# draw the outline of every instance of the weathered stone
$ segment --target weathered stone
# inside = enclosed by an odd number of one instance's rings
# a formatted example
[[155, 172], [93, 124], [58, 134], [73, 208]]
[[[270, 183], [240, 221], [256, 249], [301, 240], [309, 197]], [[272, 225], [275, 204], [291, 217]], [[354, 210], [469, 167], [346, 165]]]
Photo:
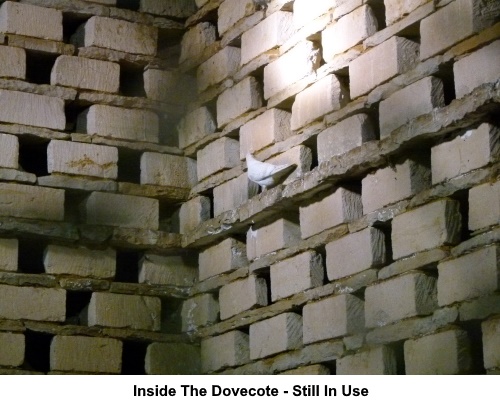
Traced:
[[189, 333], [196, 331], [200, 327], [209, 325], [215, 323], [219, 318], [219, 302], [210, 294], [203, 294], [188, 299], [183, 302], [181, 315], [182, 317], [182, 331]]
[[221, 288], [219, 292], [220, 314], [221, 320], [228, 319], [235, 315], [250, 309], [268, 305], [267, 294], [267, 284], [265, 279], [256, 277], [252, 275], [244, 279], [240, 279], [225, 285]]
[[217, 127], [216, 123], [211, 113], [208, 108], [203, 106], [188, 113], [180, 122], [178, 126], [179, 140], [179, 145], [182, 149], [193, 144], [202, 139], [206, 136], [215, 132]]
[[500, 319], [492, 319], [482, 323], [481, 328], [482, 326], [483, 353], [484, 365], [486, 369], [495, 368], [500, 368], [500, 352], [498, 349], [500, 346]]
[[476, 230], [490, 226], [496, 225], [500, 223], [500, 180], [492, 184], [488, 183], [469, 189], [469, 230]]
[[200, 62], [200, 56], [203, 55], [203, 50], [208, 46], [215, 42], [217, 34], [215, 26], [208, 22], [201, 22], [190, 29], [184, 34], [181, 43], [181, 52], [179, 60], [179, 63], [187, 62], [191, 62], [195, 63]]
[[201, 352], [202, 372], [216, 371], [222, 368], [237, 366], [245, 363], [249, 361], [249, 336], [243, 332], [235, 330], [221, 335], [202, 340], [201, 345]]
[[213, 189], [214, 201], [214, 216], [216, 217], [224, 212], [237, 208], [254, 196], [258, 194], [259, 186], [255, 183], [248, 179], [247, 173], [243, 173], [243, 174]]
[[246, 265], [247, 261], [244, 244], [232, 238], [227, 238], [221, 242], [201, 252], [199, 256], [199, 279], [203, 280], [216, 275], [225, 273]]
[[0, 271], [15, 272], [18, 270], [18, 239], [0, 239]]
[[24, 362], [25, 354], [25, 337], [23, 334], [15, 333], [6, 333], [0, 332], [0, 365], [4, 366], [17, 367], [21, 366]]
[[[202, 180], [207, 177], [222, 170], [231, 168], [239, 164], [239, 141], [227, 137], [223, 137], [211, 143], [197, 153], [197, 172], [198, 180]], [[217, 155], [217, 159], [213, 158]]]
[[26, 77], [26, 57], [25, 50], [23, 49], [11, 46], [0, 46], [0, 77], [4, 78], [4, 77], [24, 80]]
[[188, 157], [172, 155], [162, 153], [148, 152], [144, 152], [141, 156], [140, 167], [141, 171], [140, 178], [141, 184], [146, 184], [175, 187], [180, 188], [189, 188], [196, 184], [196, 162]]
[[181, 256], [162, 256], [148, 253], [143, 256], [139, 263], [139, 282], [142, 283], [160, 285], [168, 285], [180, 287], [191, 287], [197, 277], [197, 269], [195, 264], [189, 257]]
[[201, 361], [200, 348], [191, 344], [179, 343], [166, 343], [154, 342], [149, 345], [146, 352], [145, 363], [145, 370], [148, 375], [199, 375], [201, 371]]
[[202, 196], [198, 196], [182, 204], [179, 214], [179, 225], [181, 234], [186, 234], [192, 231], [203, 222], [210, 219], [211, 207], [211, 202], [209, 197]]
[[239, 67], [241, 58], [241, 52], [239, 48], [229, 46], [224, 48], [199, 66], [197, 70], [197, 80], [198, 92], [202, 92], [210, 87], [218, 84], [234, 76]]
[[396, 355], [392, 349], [386, 346], [376, 347], [356, 354], [343, 357], [338, 360], [336, 369], [337, 375], [384, 375], [388, 374], [392, 375], [397, 373]]

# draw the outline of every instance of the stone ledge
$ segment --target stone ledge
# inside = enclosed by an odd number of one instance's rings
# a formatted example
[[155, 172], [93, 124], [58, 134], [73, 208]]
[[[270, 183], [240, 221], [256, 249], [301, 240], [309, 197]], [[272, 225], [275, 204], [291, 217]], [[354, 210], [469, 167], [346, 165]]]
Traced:
[[76, 99], [77, 91], [73, 89], [65, 87], [46, 84], [36, 84], [14, 79], [0, 79], [0, 89], [5, 90], [16, 91], [25, 93], [41, 95], [58, 98], [67, 101], [72, 101]]

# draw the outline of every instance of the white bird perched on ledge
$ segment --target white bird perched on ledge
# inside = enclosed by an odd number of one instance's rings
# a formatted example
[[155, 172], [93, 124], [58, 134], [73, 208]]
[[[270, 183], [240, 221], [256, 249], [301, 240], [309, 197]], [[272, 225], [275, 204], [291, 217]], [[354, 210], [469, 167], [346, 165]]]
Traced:
[[246, 158], [248, 178], [262, 187], [264, 192], [267, 187], [271, 187], [277, 184], [288, 174], [296, 168], [296, 164], [290, 164], [276, 165], [269, 163], [259, 161], [253, 157], [252, 153], [247, 153]]

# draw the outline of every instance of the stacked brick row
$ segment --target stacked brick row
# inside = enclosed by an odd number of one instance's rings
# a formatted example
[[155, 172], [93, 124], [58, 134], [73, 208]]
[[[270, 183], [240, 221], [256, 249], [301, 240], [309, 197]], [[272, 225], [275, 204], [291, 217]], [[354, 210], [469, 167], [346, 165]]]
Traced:
[[[500, 366], [499, 224], [500, 214], [498, 102], [499, 3], [470, 0], [433, 1], [273, 0], [260, 9], [251, 0], [197, 1], [198, 11], [186, 21], [187, 30], [181, 43], [180, 70], [197, 77], [198, 97], [179, 124], [179, 146], [197, 162], [197, 182], [179, 213], [183, 248], [199, 249], [198, 279], [182, 309], [182, 330], [200, 338], [203, 373], [251, 374], [417, 374], [498, 373]], [[296, 163], [296, 170], [280, 185], [262, 192], [247, 178], [245, 156], [250, 151], [260, 160], [277, 164]]]
[[180, 317], [181, 305], [196, 277], [196, 262], [182, 252], [177, 223], [179, 204], [187, 199], [190, 188], [196, 183], [196, 165], [177, 146], [176, 124], [190, 97], [192, 80], [177, 70], [177, 51], [184, 28], [181, 21], [194, 12], [195, 3], [140, 0], [123, 10], [116, 0], [62, 2], [35, 1], [0, 1], [0, 373], [199, 373], [199, 349], [181, 334]]

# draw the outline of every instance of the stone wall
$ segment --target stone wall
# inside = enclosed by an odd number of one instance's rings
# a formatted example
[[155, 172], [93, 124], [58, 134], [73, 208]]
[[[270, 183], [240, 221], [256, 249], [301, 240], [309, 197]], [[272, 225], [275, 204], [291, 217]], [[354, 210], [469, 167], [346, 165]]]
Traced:
[[[23, 0], [0, 2], [0, 180], [0, 373], [233, 374], [495, 374], [499, 372], [500, 287], [499, 84], [500, 27], [498, 2], [473, 0], [274, 0], [257, 7], [252, 0], [95, 0], [91, 1]], [[273, 164], [296, 163], [296, 169], [278, 186], [262, 191], [247, 179], [246, 152]]]

